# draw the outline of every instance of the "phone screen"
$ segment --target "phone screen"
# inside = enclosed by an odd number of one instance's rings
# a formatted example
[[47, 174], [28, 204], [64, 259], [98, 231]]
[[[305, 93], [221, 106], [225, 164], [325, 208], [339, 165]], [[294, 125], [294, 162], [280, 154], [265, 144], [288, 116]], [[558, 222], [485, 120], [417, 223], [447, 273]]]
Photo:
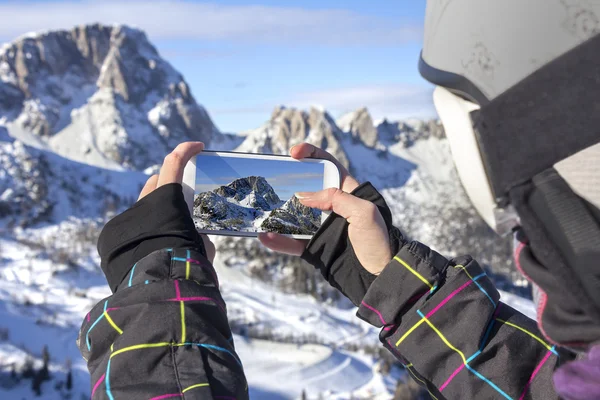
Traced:
[[295, 192], [315, 192], [323, 189], [325, 163], [290, 161], [285, 158], [275, 159], [245, 158], [232, 156], [202, 155], [196, 158], [196, 173], [193, 209], [193, 218], [197, 228], [202, 231], [219, 231], [256, 233], [263, 232], [273, 232], [289, 235], [314, 235], [321, 225], [321, 211], [302, 205], [295, 196]]

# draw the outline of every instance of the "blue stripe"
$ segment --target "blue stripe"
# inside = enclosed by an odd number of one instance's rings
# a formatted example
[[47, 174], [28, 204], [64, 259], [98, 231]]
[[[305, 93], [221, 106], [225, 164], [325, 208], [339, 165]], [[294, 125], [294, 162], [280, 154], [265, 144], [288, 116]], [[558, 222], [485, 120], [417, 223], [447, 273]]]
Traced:
[[488, 379], [476, 371], [467, 364], [466, 368], [479, 378], [485, 382], [493, 388], [499, 393], [507, 399], [510, 400], [514, 400], [509, 396], [496, 385]]
[[479, 350], [470, 357], [466, 360], [467, 364], [469, 363], [477, 356], [481, 353], [481, 350]]
[[184, 258], [180, 257], [172, 257], [172, 260], [175, 261], [180, 261], [185, 262], [188, 261]]
[[483, 338], [481, 343], [480, 344], [480, 350], [483, 350], [487, 342], [489, 336], [493, 327], [495, 322], [495, 318], [492, 317], [492, 319], [489, 324]]
[[187, 342], [183, 344], [186, 345], [193, 345], [206, 348], [223, 352], [227, 353], [233, 357], [240, 366], [242, 366], [241, 362], [239, 360], [234, 353], [224, 348], [218, 346], [207, 344], [195, 343]]
[[109, 360], [107, 364], [107, 368], [105, 377], [105, 381], [106, 393], [110, 400], [114, 400], [114, 398], [111, 392], [109, 379], [110, 367], [110, 365], [111, 361], [109, 357]]
[[94, 327], [104, 316], [104, 314], [101, 314], [98, 318], [91, 326], [88, 330], [86, 334], [86, 343], [89, 351], [91, 350], [91, 346], [89, 340], [89, 334], [90, 332]]
[[473, 282], [476, 284], [480, 291], [484, 293], [488, 298], [494, 307], [496, 307], [496, 303], [494, 301], [491, 297], [483, 288], [477, 281], [480, 278], [487, 275], [486, 273], [483, 273], [474, 278], [473, 277]]
[[135, 268], [137, 264], [136, 262], [132, 268], [130, 275], [128, 286], [129, 287], [133, 286], [132, 285], [132, 280]]
[[146, 286], [149, 282], [149, 280], [146, 280], [145, 282]]

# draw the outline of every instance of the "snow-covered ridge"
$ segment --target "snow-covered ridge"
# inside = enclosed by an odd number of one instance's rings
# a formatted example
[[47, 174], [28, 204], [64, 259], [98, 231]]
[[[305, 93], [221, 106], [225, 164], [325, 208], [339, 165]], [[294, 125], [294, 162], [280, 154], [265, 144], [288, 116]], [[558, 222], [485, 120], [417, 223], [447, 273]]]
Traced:
[[251, 176], [237, 179], [227, 185], [221, 186], [211, 191], [195, 194], [193, 214], [195, 223], [199, 229], [224, 230], [250, 232], [266, 231], [287, 234], [302, 234], [309, 235], [314, 233], [320, 225], [320, 212], [302, 205], [295, 196], [285, 202], [281, 201], [279, 197], [273, 188], [264, 177]]
[[182, 141], [199, 140], [209, 144], [212, 138], [220, 134], [203, 107], [197, 104], [185, 80], [169, 63], [163, 60], [142, 31], [124, 26], [89, 25], [76, 27], [71, 30], [55, 31], [22, 37], [4, 47], [0, 55], [0, 124], [7, 127], [11, 135], [37, 147], [47, 148], [69, 158], [95, 165], [113, 168], [120, 166], [141, 169], [161, 162], [166, 152]]

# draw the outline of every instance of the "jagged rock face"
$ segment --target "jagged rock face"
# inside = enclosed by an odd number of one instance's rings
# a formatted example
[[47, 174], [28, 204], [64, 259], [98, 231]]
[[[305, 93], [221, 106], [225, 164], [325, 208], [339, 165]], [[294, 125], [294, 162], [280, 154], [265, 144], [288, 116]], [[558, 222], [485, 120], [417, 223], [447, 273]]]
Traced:
[[238, 179], [225, 186], [222, 186], [214, 190], [215, 193], [226, 198], [233, 198], [238, 202], [242, 202], [248, 206], [265, 211], [269, 211], [280, 204], [281, 200], [267, 181], [263, 177], [251, 176], [250, 177]]
[[135, 200], [147, 177], [141, 173], [129, 171], [112, 171], [85, 165], [59, 156], [53, 153], [28, 146], [8, 136], [4, 128], [0, 127], [0, 230], [34, 225], [38, 223], [47, 223], [60, 222], [71, 217], [97, 219], [103, 219], [131, 205]]
[[77, 27], [69, 31], [56, 31], [23, 37], [0, 49], [0, 124], [3, 119], [12, 135], [24, 139], [31, 134], [41, 137], [51, 149], [70, 158], [101, 166], [118, 164], [140, 169], [159, 163], [167, 152], [179, 143], [186, 140], [200, 140], [208, 144], [219, 133], [204, 109], [197, 104], [182, 76], [160, 56], [142, 31], [121, 26], [90, 25]]
[[378, 136], [382, 143], [388, 144], [401, 143], [406, 147], [410, 147], [417, 141], [421, 139], [426, 139], [432, 137], [440, 139], [445, 137], [444, 127], [438, 120], [416, 121], [410, 124], [406, 122], [390, 122], [385, 119], [376, 126]]
[[313, 235], [317, 231], [321, 224], [321, 211], [307, 207], [300, 203], [297, 197], [294, 196], [284, 204], [281, 208], [277, 209], [270, 213], [269, 217], [264, 220], [260, 227], [265, 231], [286, 234]]
[[246, 226], [248, 220], [254, 220], [258, 214], [255, 210], [230, 202], [224, 197], [214, 191], [201, 193], [195, 196], [194, 203], [194, 210], [193, 214], [196, 219], [196, 225], [202, 229], [225, 230], [230, 230], [239, 231]]
[[344, 131], [350, 133], [354, 140], [360, 142], [369, 147], [375, 147], [378, 140], [378, 133], [375, 127], [371, 116], [367, 108], [362, 107], [358, 110], [343, 117], [338, 120], [339, 127]]
[[262, 127], [252, 132], [236, 150], [244, 152], [281, 154], [288, 155], [292, 146], [303, 142], [307, 142], [326, 150], [335, 156], [345, 167], [349, 167], [348, 157], [342, 146], [343, 134], [329, 115], [325, 112], [314, 108], [307, 112], [292, 108], [278, 107], [274, 111], [269, 122]]
[[[41, 156], [35, 150], [29, 149], [20, 142], [0, 142], [0, 164], [2, 168], [2, 173], [0, 177], [0, 219], [6, 219], [17, 222], [22, 225], [34, 224], [47, 218], [51, 213], [54, 206], [48, 197], [48, 163], [45, 157]], [[11, 221], [11, 225], [16, 224]]]
[[194, 202], [194, 214], [196, 226], [201, 229], [243, 231], [255, 231], [255, 221], [265, 213], [275, 209], [282, 203], [275, 191], [263, 177], [251, 176], [234, 180], [230, 184], [222, 186], [212, 191], [196, 194]]

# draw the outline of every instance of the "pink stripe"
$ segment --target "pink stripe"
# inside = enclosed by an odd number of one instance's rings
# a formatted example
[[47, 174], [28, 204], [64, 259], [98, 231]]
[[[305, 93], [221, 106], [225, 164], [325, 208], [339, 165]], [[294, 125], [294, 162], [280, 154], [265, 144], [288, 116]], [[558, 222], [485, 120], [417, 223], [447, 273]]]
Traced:
[[180, 291], [179, 284], [178, 280], [174, 280], [176, 294], [176, 298], [178, 301], [181, 297]]
[[360, 303], [370, 310], [376, 313], [381, 321], [383, 325], [387, 325], [382, 315], [378, 310], [371, 306], [370, 306], [363, 301]]
[[523, 400], [532, 382], [544, 364], [553, 352], [549, 351], [548, 351], [546, 355], [542, 360], [540, 363], [533, 372], [520, 397], [519, 396], [519, 400]]
[[93, 388], [91, 396], [93, 398], [94, 395], [96, 391], [102, 382], [105, 378], [105, 374], [103, 374], [96, 383]]
[[433, 309], [426, 315], [426, 318], [428, 318], [434, 314], [436, 312], [451, 299], [457, 294], [473, 283], [473, 280], [470, 280], [464, 284], [449, 295]]
[[90, 322], [90, 313], [88, 313], [87, 316], [87, 321]]
[[119, 307], [114, 307], [110, 308], [107, 308], [106, 312], [107, 310], [107, 312], [117, 310], [121, 308]]
[[442, 392], [445, 388], [454, 378], [465, 366], [464, 362], [459, 368], [457, 368], [440, 388], [440, 392]]
[[[544, 312], [547, 301], [547, 295], [543, 289], [538, 286], [538, 288], [540, 291], [540, 302], [537, 306], [537, 325], [541, 332], [547, 340], [556, 345], [557, 343], [550, 338], [546, 332], [543, 325], [544, 318], [543, 317]], [[520, 242], [515, 251], [514, 257], [516, 266], [520, 273], [525, 276], [526, 279], [533, 284], [536, 284], [527, 273], [523, 269], [521, 265], [520, 258], [522, 251], [526, 247], [526, 243]], [[571, 345], [574, 347], [579, 347], [575, 344], [573, 344], [561, 343], [566, 346]]]
[[224, 311], [224, 307], [222, 306], [220, 302], [215, 299], [208, 297], [176, 297], [178, 298], [170, 299], [165, 300], [168, 301], [184, 301], [182, 302], [191, 301], [209, 301], [213, 302], [218, 306]]
[[420, 293], [410, 298], [406, 303], [409, 304], [415, 303], [417, 301], [425, 295], [429, 293], [429, 290], [428, 290], [423, 293]]
[[181, 397], [181, 393], [176, 393], [174, 394], [167, 394], [151, 398], [150, 400], [158, 400], [170, 398], [177, 397]]

